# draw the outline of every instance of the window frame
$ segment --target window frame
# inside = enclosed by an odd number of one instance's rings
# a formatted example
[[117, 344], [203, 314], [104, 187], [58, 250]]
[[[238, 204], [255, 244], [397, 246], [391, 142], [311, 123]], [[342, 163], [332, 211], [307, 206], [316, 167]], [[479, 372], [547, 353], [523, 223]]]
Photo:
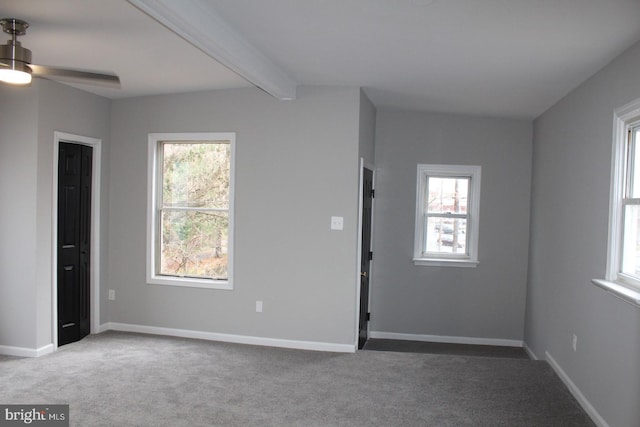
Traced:
[[[479, 264], [478, 255], [480, 200], [481, 178], [481, 166], [467, 165], [417, 164], [416, 207], [414, 235], [414, 247], [413, 262], [417, 266], [464, 267], [475, 267]], [[447, 253], [432, 253], [424, 252], [425, 242], [425, 218], [427, 214], [424, 209], [426, 193], [428, 186], [428, 177], [457, 178], [470, 178], [470, 183], [468, 191], [467, 210], [467, 227], [466, 231], [467, 239], [467, 254]]]
[[[146, 266], [146, 280], [148, 284], [228, 290], [233, 290], [234, 227], [235, 159], [236, 133], [231, 132], [195, 132], [193, 133], [149, 133], [148, 138], [148, 183], [147, 206], [147, 243]], [[207, 142], [214, 141], [229, 141], [230, 149], [229, 204], [227, 268], [227, 280], [220, 279], [172, 276], [159, 274], [158, 268], [160, 245], [160, 217], [162, 210], [159, 204], [161, 199], [159, 195], [162, 189], [160, 146], [164, 143], [196, 142], [199, 141]]]
[[606, 280], [629, 288], [637, 292], [640, 291], [640, 276], [635, 277], [622, 272], [625, 219], [624, 208], [629, 204], [639, 204], [627, 196], [630, 173], [629, 166], [630, 148], [630, 134], [633, 129], [640, 130], [640, 99], [630, 104], [616, 111], [614, 115], [614, 127], [610, 192], [609, 238], [608, 245], [608, 255], [606, 271]]
[[640, 288], [640, 275], [635, 275], [624, 272], [625, 256], [625, 243], [624, 235], [627, 230], [627, 207], [632, 206], [640, 207], [640, 198], [633, 197], [633, 193], [637, 191], [635, 184], [632, 180], [638, 169], [640, 169], [640, 164], [636, 164], [639, 147], [637, 145], [640, 141], [636, 140], [636, 136], [640, 133], [640, 116], [637, 121], [630, 123], [627, 127], [627, 133], [625, 155], [625, 179], [623, 184], [620, 208], [622, 217], [621, 219], [619, 233], [620, 237], [620, 248], [617, 272], [617, 281]]

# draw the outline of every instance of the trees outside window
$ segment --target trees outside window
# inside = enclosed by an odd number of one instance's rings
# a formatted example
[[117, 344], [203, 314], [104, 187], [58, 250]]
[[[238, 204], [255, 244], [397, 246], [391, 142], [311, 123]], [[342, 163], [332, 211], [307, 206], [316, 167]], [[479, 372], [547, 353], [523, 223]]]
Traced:
[[150, 230], [150, 250], [148, 278], [151, 283], [168, 284], [190, 284], [230, 288], [232, 243], [232, 171], [235, 134], [151, 134], [149, 142], [150, 162], [153, 166], [150, 178], [151, 183]]

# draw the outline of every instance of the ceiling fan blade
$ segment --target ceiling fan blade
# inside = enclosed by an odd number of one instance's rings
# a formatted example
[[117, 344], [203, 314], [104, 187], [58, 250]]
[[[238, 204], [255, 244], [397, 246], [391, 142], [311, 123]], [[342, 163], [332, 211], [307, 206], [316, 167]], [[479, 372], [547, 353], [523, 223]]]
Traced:
[[69, 69], [65, 69], [47, 66], [30, 64], [28, 65], [32, 70], [34, 76], [72, 83], [82, 83], [116, 88], [120, 88], [120, 80], [117, 75], [110, 73], [97, 72]]

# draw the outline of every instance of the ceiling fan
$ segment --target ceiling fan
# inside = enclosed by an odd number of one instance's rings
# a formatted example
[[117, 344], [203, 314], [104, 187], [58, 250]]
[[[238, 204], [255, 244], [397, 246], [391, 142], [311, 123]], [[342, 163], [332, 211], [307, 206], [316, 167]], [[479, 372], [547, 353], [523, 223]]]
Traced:
[[26, 29], [30, 26], [27, 22], [12, 18], [5, 18], [0, 20], [0, 24], [4, 32], [9, 34], [13, 37], [5, 44], [0, 46], [0, 81], [16, 85], [27, 85], [31, 83], [32, 76], [71, 82], [106, 86], [119, 88], [120, 84], [119, 78], [116, 74], [59, 68], [48, 66], [31, 64], [31, 50], [22, 47], [17, 37], [26, 34]]

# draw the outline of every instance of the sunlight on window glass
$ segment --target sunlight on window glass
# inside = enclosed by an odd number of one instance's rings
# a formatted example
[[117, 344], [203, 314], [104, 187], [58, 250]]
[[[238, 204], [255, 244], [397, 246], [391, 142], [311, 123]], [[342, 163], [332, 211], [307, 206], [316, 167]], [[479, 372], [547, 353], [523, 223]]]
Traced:
[[428, 177], [428, 185], [427, 212], [432, 213], [443, 213], [447, 212], [458, 213], [466, 213], [467, 209], [469, 186], [470, 178], [456, 178]]

